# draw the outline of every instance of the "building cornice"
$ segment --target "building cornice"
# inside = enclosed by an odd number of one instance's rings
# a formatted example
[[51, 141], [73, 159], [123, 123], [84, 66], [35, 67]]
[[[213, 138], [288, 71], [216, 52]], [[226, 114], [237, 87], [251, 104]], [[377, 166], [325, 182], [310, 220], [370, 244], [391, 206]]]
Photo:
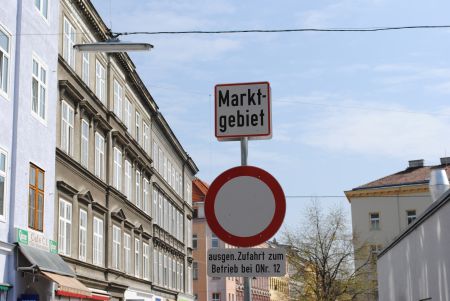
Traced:
[[429, 192], [428, 184], [418, 184], [414, 185], [394, 186], [380, 188], [371, 188], [354, 190], [346, 191], [344, 192], [349, 202], [351, 202], [351, 198], [372, 197], [406, 195], [406, 194], [427, 193]]

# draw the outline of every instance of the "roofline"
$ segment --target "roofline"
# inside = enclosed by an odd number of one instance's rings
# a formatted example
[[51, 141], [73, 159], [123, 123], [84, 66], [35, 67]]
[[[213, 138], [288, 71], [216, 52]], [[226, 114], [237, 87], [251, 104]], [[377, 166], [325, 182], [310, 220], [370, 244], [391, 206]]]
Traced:
[[442, 207], [450, 201], [450, 188], [436, 201], [431, 204], [416, 220], [405, 229], [396, 237], [392, 240], [388, 246], [382, 250], [378, 256], [380, 258], [399, 243], [407, 236], [422, 224]]
[[408, 182], [397, 184], [392, 184], [373, 186], [365, 186], [367, 187], [362, 186], [355, 188], [354, 188], [350, 191], [355, 191], [367, 189], [377, 189], [382, 188], [399, 187], [411, 185], [426, 184], [430, 183], [429, 182], [429, 180], [423, 180], [419, 181], [413, 182]]
[[363, 189], [355, 189], [347, 191], [344, 191], [348, 201], [351, 203], [351, 198], [366, 197], [389, 196], [394, 196], [408, 194], [424, 192], [429, 192], [428, 181], [425, 183], [408, 184], [402, 185], [389, 185], [376, 187], [372, 187]]

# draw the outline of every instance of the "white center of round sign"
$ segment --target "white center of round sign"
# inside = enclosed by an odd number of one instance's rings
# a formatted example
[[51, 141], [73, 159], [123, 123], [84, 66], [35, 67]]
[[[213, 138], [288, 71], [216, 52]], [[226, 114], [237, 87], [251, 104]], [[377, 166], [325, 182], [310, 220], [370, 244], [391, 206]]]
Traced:
[[247, 237], [256, 235], [263, 231], [271, 222], [275, 213], [275, 198], [270, 188], [262, 181], [254, 177], [246, 176], [240, 176], [232, 179], [224, 184], [218, 192], [215, 201], [214, 210], [218, 221], [223, 228], [228, 232], [241, 237]]

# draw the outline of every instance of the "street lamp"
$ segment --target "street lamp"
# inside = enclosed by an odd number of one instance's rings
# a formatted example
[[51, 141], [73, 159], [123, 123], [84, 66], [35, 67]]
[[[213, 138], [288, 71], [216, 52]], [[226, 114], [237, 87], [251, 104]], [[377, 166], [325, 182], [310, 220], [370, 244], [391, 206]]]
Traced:
[[90, 43], [82, 44], [76, 44], [72, 47], [75, 49], [82, 52], [107, 52], [112, 53], [134, 51], [149, 51], [154, 46], [147, 43], [123, 42], [117, 38], [113, 38], [103, 42]]

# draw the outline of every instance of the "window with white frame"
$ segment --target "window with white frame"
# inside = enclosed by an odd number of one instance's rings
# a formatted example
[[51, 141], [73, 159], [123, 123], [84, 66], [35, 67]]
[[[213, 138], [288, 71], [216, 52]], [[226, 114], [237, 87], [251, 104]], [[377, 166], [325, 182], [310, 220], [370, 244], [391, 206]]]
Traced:
[[159, 146], [158, 151], [159, 149], [158, 153], [159, 151], [158, 157], [159, 155], [158, 162], [159, 162], [158, 167], [157, 169], [160, 175], [162, 175], [163, 167], [164, 158], [164, 154], [161, 148]]
[[131, 272], [131, 237], [129, 234], [125, 233], [124, 236], [124, 272], [128, 274], [132, 273]]
[[193, 289], [192, 276], [193, 278], [192, 273], [192, 267], [190, 266], [189, 265], [187, 273], [188, 277], [187, 291], [188, 293], [192, 293]]
[[157, 224], [159, 223], [158, 218], [158, 190], [155, 188], [153, 188], [152, 201], [152, 216], [154, 220], [154, 223]]
[[158, 219], [159, 221], [159, 225], [162, 229], [163, 227], [163, 197], [162, 193], [159, 193], [158, 201], [159, 211], [158, 209], [159, 213], [158, 212], [159, 217]]
[[188, 183], [187, 182], [186, 189], [186, 200], [188, 204], [192, 204], [192, 196], [191, 185]]
[[105, 175], [105, 142], [104, 138], [100, 133], [96, 132], [95, 135], [95, 171], [94, 171], [96, 176], [102, 179], [104, 179]]
[[181, 262], [177, 261], [177, 282], [176, 289], [179, 290], [180, 290], [181, 285], [180, 278], [180, 263]]
[[158, 146], [156, 141], [153, 141], [152, 157], [153, 161], [153, 165], [156, 170], [158, 169]]
[[370, 218], [370, 230], [380, 230], [380, 214], [378, 212], [374, 212], [369, 214]]
[[82, 52], [82, 79], [89, 87], [90, 85], [90, 57], [89, 52]]
[[164, 286], [167, 287], [168, 285], [168, 259], [166, 254], [164, 254], [164, 273], [163, 271]]
[[187, 234], [187, 246], [191, 248], [192, 248], [192, 234], [191, 236], [192, 228], [192, 221], [188, 219], [186, 220]]
[[143, 122], [143, 147], [146, 153], [150, 153], [150, 129], [147, 123], [145, 122]]
[[60, 198], [59, 203], [59, 228], [58, 239], [59, 253], [67, 256], [71, 256], [71, 233], [72, 211], [72, 204]]
[[87, 247], [87, 211], [83, 209], [80, 209], [79, 216], [79, 260], [84, 261], [86, 261]]
[[94, 217], [93, 222], [93, 264], [100, 266], [103, 266], [104, 247], [103, 242], [104, 244], [103, 235], [103, 220], [97, 217]]
[[132, 166], [129, 160], [125, 160], [125, 183], [124, 192], [128, 199], [131, 200], [132, 196]]
[[40, 61], [33, 57], [32, 64], [32, 112], [44, 121], [46, 118], [46, 109], [47, 87], [47, 70]]
[[163, 283], [163, 259], [164, 261], [163, 256], [163, 254], [161, 250], [159, 252], [159, 259], [158, 263], [159, 267], [159, 271], [158, 275], [159, 279], [159, 283], [162, 287]]
[[153, 252], [153, 282], [157, 284], [159, 284], [158, 273], [158, 252], [154, 247]]
[[168, 162], [167, 157], [168, 156], [164, 156], [164, 158], [163, 165], [164, 163], [163, 170], [163, 177], [167, 182], [167, 165], [168, 167], [167, 160]]
[[143, 243], [143, 278], [147, 280], [151, 279], [150, 278], [150, 249], [149, 244], [145, 243]]
[[95, 81], [96, 89], [96, 94], [100, 101], [105, 104], [106, 100], [106, 73], [105, 68], [97, 59], [96, 62], [96, 83]]
[[131, 119], [132, 109], [132, 105], [130, 101], [127, 97], [125, 97], [124, 108], [124, 123], [127, 128], [127, 130], [131, 135]]
[[136, 170], [136, 177], [135, 194], [135, 199], [136, 205], [138, 208], [142, 208], [141, 197], [141, 175], [140, 171]]
[[220, 293], [212, 293], [212, 301], [220, 301]]
[[173, 183], [172, 180], [172, 164], [170, 160], [168, 160], [168, 182], [169, 186], [173, 187], [172, 188], [174, 187], [172, 183]]
[[168, 259], [168, 287], [171, 288], [172, 286], [172, 260], [169, 254]]
[[115, 79], [113, 84], [114, 92], [113, 96], [114, 104], [114, 112], [117, 117], [118, 117], [121, 121], [123, 117], [122, 114], [122, 108], [123, 104], [122, 99], [122, 92], [123, 90], [121, 85]]
[[163, 228], [167, 231], [168, 231], [168, 221], [169, 223], [168, 214], [168, 200], [165, 196], [164, 198], [164, 224]]
[[9, 76], [10, 46], [10, 36], [0, 29], [0, 91], [6, 94], [8, 93], [9, 83]]
[[141, 120], [140, 113], [137, 111], [136, 110], [135, 117], [135, 138], [138, 143], [141, 144]]
[[171, 288], [176, 289], [177, 278], [176, 277], [176, 260], [174, 259], [172, 259], [172, 277]]
[[0, 149], [0, 220], [5, 220], [6, 212], [5, 213], [6, 203], [6, 192], [7, 184], [6, 186], [7, 172], [7, 153], [4, 151]]
[[120, 268], [120, 263], [121, 251], [120, 253], [121, 247], [121, 229], [115, 225], [113, 225], [113, 240], [112, 245], [113, 243], [112, 250], [112, 265], [113, 269], [115, 269], [119, 270]]
[[[89, 122], [84, 119], [82, 119], [81, 126], [81, 163], [84, 167], [88, 168], [89, 150]], [[72, 130], [73, 132], [73, 127]]]
[[171, 226], [172, 222], [171, 224], [172, 218], [172, 205], [169, 201], [168, 206], [168, 226], [167, 230], [171, 235], [172, 233], [172, 228]]
[[63, 43], [63, 57], [69, 65], [73, 68], [75, 67], [75, 51], [73, 47], [75, 45], [76, 41], [76, 32], [74, 27], [70, 21], [65, 17], [64, 18], [64, 22]]
[[149, 180], [145, 178], [143, 182], [143, 211], [148, 214], [150, 214], [149, 210], [150, 202], [149, 197], [150, 193]]
[[61, 149], [68, 154], [72, 156], [73, 155], [74, 135], [74, 110], [64, 99], [61, 103]]
[[[176, 174], [175, 167], [176, 166], [172, 165], [172, 169], [171, 173], [172, 181], [171, 179], [172, 185], [172, 186], [176, 192], [177, 189], [176, 188]], [[170, 179], [170, 174], [169, 177]]]
[[38, 10], [45, 19], [47, 19], [48, 15], [48, 1], [50, 0], [34, 0], [36, 9]]
[[135, 263], [135, 276], [138, 277], [140, 276], [140, 243], [139, 239], [135, 238], [135, 255], [134, 259]]
[[122, 187], [122, 153], [118, 148], [114, 147], [114, 164], [113, 183], [114, 187], [118, 190], [121, 191]]

